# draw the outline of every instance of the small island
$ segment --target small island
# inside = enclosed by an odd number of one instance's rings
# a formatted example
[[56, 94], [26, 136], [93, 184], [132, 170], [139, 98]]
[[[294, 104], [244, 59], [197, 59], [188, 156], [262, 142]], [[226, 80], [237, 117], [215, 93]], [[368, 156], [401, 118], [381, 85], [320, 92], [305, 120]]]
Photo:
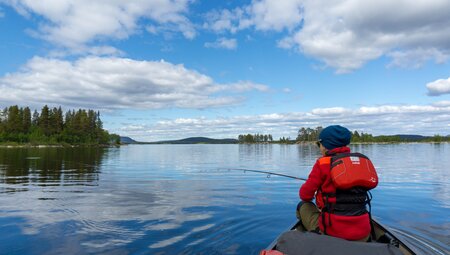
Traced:
[[100, 113], [90, 109], [69, 110], [64, 113], [60, 107], [49, 108], [46, 104], [39, 113], [36, 109], [32, 114], [29, 107], [20, 107], [15, 105], [6, 108], [0, 111], [0, 145], [23, 145], [27, 146], [46, 145], [58, 145], [62, 146], [75, 145], [103, 145], [120, 144], [120, 139], [119, 135], [109, 133], [103, 129], [103, 124], [100, 118]]

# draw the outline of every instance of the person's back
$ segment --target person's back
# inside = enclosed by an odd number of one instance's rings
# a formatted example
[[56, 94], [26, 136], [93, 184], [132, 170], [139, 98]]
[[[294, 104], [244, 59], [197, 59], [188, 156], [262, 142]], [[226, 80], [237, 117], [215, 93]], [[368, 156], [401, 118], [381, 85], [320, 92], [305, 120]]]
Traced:
[[[369, 183], [373, 180], [365, 181], [364, 178], [371, 178], [376, 177], [376, 173], [370, 160], [362, 154], [352, 153], [347, 145], [350, 143], [351, 133], [348, 129], [337, 125], [325, 128], [320, 134], [318, 144], [323, 156], [317, 160], [307, 180], [302, 186], [299, 191], [301, 201], [297, 209], [297, 214], [308, 231], [314, 231], [349, 240], [367, 241], [371, 230], [370, 217], [366, 207], [368, 201], [367, 190], [373, 188], [378, 183]], [[354, 178], [355, 174], [343, 178], [344, 174], [352, 173], [352, 167], [353, 163], [358, 169], [357, 170], [363, 173], [369, 173], [374, 172], [375, 175], [369, 175], [357, 176]], [[316, 201], [316, 206], [311, 202], [315, 195]], [[334, 168], [342, 168], [345, 170], [340, 172]], [[340, 177], [341, 179], [336, 184], [336, 178]], [[338, 172], [339, 177], [335, 176]], [[360, 179], [355, 181], [356, 177]], [[334, 172], [332, 176], [332, 168]]]

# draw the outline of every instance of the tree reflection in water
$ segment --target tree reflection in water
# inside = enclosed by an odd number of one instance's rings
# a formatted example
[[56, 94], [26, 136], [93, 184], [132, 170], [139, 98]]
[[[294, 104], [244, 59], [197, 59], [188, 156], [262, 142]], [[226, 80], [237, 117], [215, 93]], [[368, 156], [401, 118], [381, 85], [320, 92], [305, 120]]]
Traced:
[[98, 185], [100, 167], [107, 148], [95, 147], [79, 147], [63, 148], [50, 147], [46, 148], [0, 148], [0, 183], [7, 184], [0, 191], [1, 193], [8, 192], [26, 191], [28, 186], [94, 186]]

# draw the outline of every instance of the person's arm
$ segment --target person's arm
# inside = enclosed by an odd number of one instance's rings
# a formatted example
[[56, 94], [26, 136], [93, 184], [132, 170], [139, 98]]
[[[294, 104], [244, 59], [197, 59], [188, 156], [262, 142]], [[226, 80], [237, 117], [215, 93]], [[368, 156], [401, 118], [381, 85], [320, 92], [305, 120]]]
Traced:
[[301, 187], [299, 191], [299, 195], [301, 199], [302, 200], [307, 202], [311, 201], [314, 197], [315, 193], [319, 188], [322, 182], [321, 178], [320, 173], [319, 161], [317, 160], [308, 178], [304, 184]]

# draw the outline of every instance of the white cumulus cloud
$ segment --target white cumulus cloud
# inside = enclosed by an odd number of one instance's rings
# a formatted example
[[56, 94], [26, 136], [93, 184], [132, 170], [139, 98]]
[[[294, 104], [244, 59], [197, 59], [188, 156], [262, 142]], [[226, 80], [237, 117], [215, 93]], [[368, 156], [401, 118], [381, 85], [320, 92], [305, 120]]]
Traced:
[[204, 28], [219, 32], [229, 31], [233, 33], [252, 27], [261, 31], [281, 31], [285, 29], [291, 30], [299, 25], [302, 19], [302, 1], [298, 0], [261, 0], [259, 1], [254, 1], [249, 5], [240, 7], [230, 10], [225, 9], [220, 11], [215, 10], [210, 12], [206, 15], [207, 18], [204, 25]]
[[124, 39], [135, 33], [140, 29], [138, 21], [145, 20], [152, 23], [159, 29], [164, 29], [166, 28], [180, 32], [187, 38], [192, 39], [197, 34], [193, 25], [186, 16], [188, 9], [189, 0], [128, 1], [112, 0], [107, 1], [99, 0], [46, 0], [40, 1], [18, 0], [2, 0], [2, 2], [11, 6], [16, 9], [19, 13], [27, 17], [37, 16], [43, 19], [36, 31], [33, 34], [57, 45], [78, 51], [82, 50], [87, 44], [99, 39], [105, 38], [110, 39]]
[[439, 79], [435, 81], [428, 83], [426, 86], [428, 90], [428, 95], [433, 96], [437, 96], [445, 94], [450, 94], [450, 78], [446, 79]]
[[241, 102], [244, 97], [235, 94], [250, 90], [265, 91], [269, 90], [267, 86], [246, 81], [241, 81], [230, 84], [218, 84], [210, 77], [193, 70], [187, 69], [182, 65], [178, 65], [163, 61], [140, 61], [124, 58], [86, 57], [73, 61], [36, 57], [30, 60], [19, 72], [7, 74], [0, 78], [0, 102], [7, 105], [16, 104], [36, 105], [53, 104], [71, 107], [88, 107], [98, 109], [111, 109], [134, 108], [145, 109], [176, 108], [193, 108], [198, 109], [233, 105]]
[[298, 26], [302, 19], [302, 14], [301, 10], [302, 6], [302, 0], [263, 0], [261, 1], [253, 1], [253, 4], [249, 8], [249, 13], [252, 17], [252, 21], [256, 29], [261, 30], [271, 30], [280, 31], [284, 29], [292, 29], [297, 26]]
[[434, 106], [439, 107], [450, 107], [450, 101], [440, 101], [433, 103]]
[[232, 50], [237, 48], [237, 40], [235, 39], [220, 38], [213, 42], [207, 42], [203, 45], [207, 48], [219, 48], [228, 49]]
[[284, 48], [292, 48], [320, 60], [327, 66], [335, 68], [337, 72], [349, 72], [359, 68], [369, 61], [384, 56], [390, 57], [393, 61], [388, 66], [413, 67], [419, 67], [428, 61], [434, 61], [438, 63], [446, 62], [450, 57], [450, 2], [446, 0], [423, 0], [413, 1], [401, 0], [397, 1], [383, 0], [378, 1], [336, 0], [254, 0], [249, 4], [230, 10], [214, 11], [209, 14], [204, 27], [220, 33], [229, 32], [234, 33], [247, 29], [280, 31], [287, 30], [289, 34], [278, 41], [278, 46]]
[[296, 33], [292, 37], [302, 52], [320, 59], [328, 66], [336, 68], [338, 72], [347, 72], [359, 68], [367, 62], [387, 54], [393, 59], [391, 65], [408, 66], [416, 67], [429, 59], [438, 62], [446, 61], [450, 56], [450, 17], [447, 12], [450, 8], [450, 2], [445, 0], [393, 1], [386, 0], [369, 2], [352, 0], [338, 1], [323, 1], [304, 1], [304, 26]]

